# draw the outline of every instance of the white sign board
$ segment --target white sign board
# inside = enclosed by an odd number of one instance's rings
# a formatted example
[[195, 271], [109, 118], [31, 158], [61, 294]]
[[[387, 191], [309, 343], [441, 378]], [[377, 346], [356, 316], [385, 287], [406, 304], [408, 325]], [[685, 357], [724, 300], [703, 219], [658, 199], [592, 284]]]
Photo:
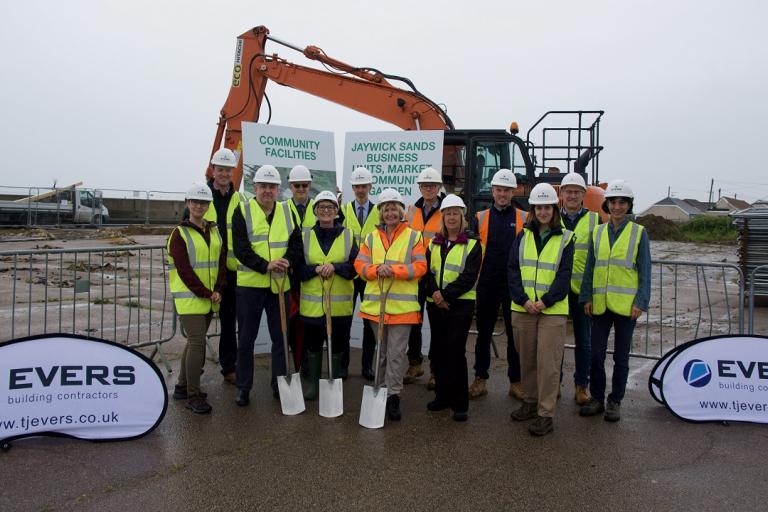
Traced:
[[167, 408], [167, 394], [163, 377], [153, 362], [141, 354], [118, 344], [102, 340], [66, 334], [55, 334], [13, 340], [0, 344], [0, 440], [4, 441], [34, 435], [58, 435], [90, 440], [119, 440], [140, 437], [152, 431], [161, 421]]
[[371, 192], [374, 202], [377, 195], [385, 188], [394, 188], [401, 193], [407, 205], [413, 204], [420, 196], [416, 179], [422, 169], [429, 167], [442, 171], [443, 144], [444, 132], [440, 130], [426, 130], [420, 131], [370, 132], [347, 132], [345, 140], [345, 146], [342, 191], [344, 203], [354, 198], [349, 179], [354, 168], [364, 166], [373, 174], [373, 186]]
[[336, 191], [336, 174], [334, 136], [333, 132], [328, 132], [246, 122], [242, 124], [243, 156], [243, 184], [240, 189], [249, 197], [253, 195], [252, 179], [255, 172], [262, 165], [269, 164], [278, 168], [282, 182], [278, 199], [282, 201], [292, 197], [288, 183], [288, 174], [294, 165], [303, 165], [310, 169], [313, 178], [310, 193], [311, 198], [323, 190]]

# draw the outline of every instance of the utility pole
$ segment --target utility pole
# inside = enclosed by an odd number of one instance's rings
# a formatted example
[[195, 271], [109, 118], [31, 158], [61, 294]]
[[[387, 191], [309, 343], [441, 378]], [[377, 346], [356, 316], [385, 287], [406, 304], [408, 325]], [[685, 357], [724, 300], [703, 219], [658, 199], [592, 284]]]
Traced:
[[671, 186], [668, 186], [668, 193], [667, 198], [671, 197], [670, 196], [671, 190]]
[[708, 207], [710, 209], [714, 208], [713, 207], [712, 201], [713, 195], [713, 188], [714, 180], [712, 177], [711, 182], [709, 194]]

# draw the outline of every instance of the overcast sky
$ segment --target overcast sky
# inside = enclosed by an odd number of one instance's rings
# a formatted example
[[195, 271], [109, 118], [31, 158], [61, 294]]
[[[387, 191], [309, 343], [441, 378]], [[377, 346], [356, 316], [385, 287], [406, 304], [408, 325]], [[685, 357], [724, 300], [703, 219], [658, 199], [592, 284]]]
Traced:
[[[228, 94], [237, 35], [257, 25], [267, 25], [272, 35], [301, 47], [314, 43], [339, 60], [410, 78], [423, 93], [446, 107], [457, 128], [505, 128], [516, 119], [523, 133], [544, 111], [558, 109], [603, 109], [601, 181], [624, 177], [635, 186], [638, 206], [646, 206], [668, 194], [706, 200], [711, 177], [722, 194], [752, 200], [768, 197], [764, 130], [768, 124], [768, 36], [765, 29], [768, 9], [762, 1], [560, 1], [388, 2], [150, 1], [16, 1], [0, 4], [0, 113], [0, 186], [46, 186], [83, 181], [85, 187], [100, 188], [181, 191], [203, 176], [215, 132], [218, 114]], [[390, 130], [395, 127], [273, 83], [266, 88], [272, 104], [272, 124], [334, 131], [340, 160], [345, 131]], [[307, 64], [303, 56], [280, 46], [267, 47], [292, 61]]]

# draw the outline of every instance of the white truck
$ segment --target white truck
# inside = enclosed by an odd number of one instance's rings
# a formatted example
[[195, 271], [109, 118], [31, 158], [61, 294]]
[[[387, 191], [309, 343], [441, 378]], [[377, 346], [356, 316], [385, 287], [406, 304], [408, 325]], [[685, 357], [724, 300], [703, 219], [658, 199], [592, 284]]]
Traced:
[[13, 200], [0, 200], [0, 225], [22, 225], [26, 226], [39, 225], [78, 224], [105, 224], [109, 222], [109, 213], [107, 208], [102, 204], [101, 191], [82, 190], [75, 188], [80, 184], [76, 184], [69, 187], [50, 190], [40, 194]]

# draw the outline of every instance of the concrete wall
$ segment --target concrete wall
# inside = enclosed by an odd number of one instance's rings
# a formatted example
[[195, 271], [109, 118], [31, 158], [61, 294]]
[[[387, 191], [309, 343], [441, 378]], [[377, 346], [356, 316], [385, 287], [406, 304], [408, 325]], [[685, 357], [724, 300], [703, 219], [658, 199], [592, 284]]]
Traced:
[[138, 223], [145, 223], [146, 219], [152, 224], [177, 224], [181, 219], [185, 206], [183, 201], [160, 200], [132, 199], [120, 199], [104, 198], [103, 202], [109, 210], [110, 216], [110, 222], [115, 224]]

